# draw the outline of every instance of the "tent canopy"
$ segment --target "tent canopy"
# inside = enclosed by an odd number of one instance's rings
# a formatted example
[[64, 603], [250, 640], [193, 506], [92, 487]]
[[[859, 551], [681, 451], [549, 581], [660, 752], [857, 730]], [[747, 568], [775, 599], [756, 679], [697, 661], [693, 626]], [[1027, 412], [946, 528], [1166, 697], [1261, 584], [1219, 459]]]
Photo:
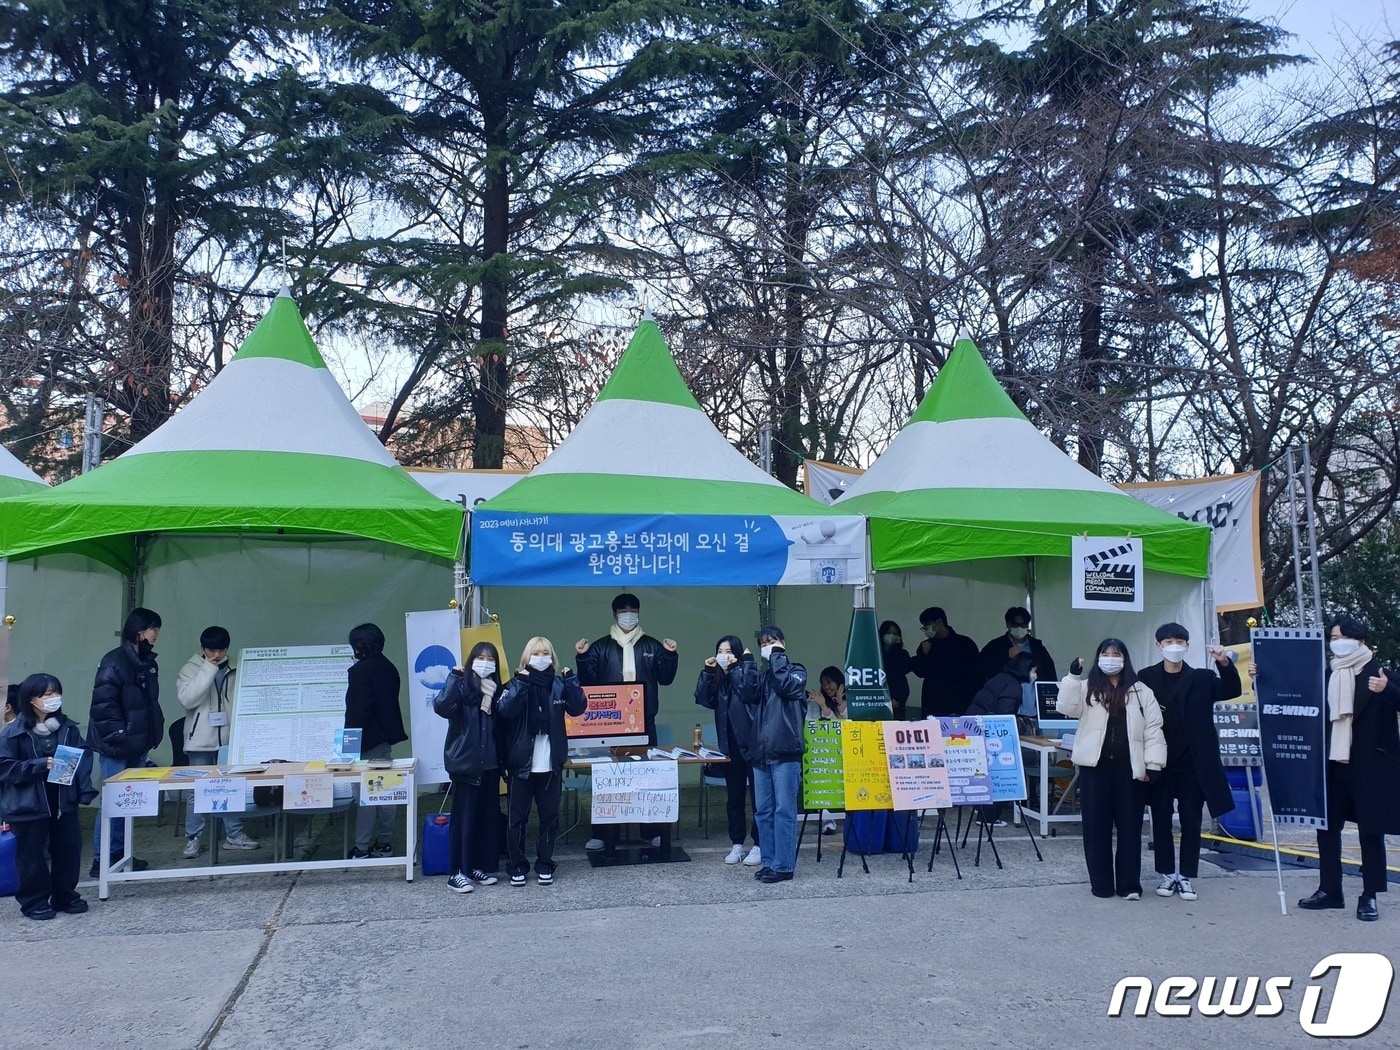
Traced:
[[1180, 519], [1130, 497], [1074, 462], [1033, 426], [1004, 391], [972, 341], [962, 337], [912, 417], [881, 456], [836, 502], [833, 509], [868, 515], [874, 568], [886, 570], [996, 557], [1069, 556], [1074, 535], [1132, 536], [1142, 541], [1145, 568], [1202, 579], [1208, 575], [1210, 528]]
[[597, 587], [629, 582], [664, 586], [769, 583], [850, 583], [864, 577], [863, 521], [834, 511], [784, 486], [738, 452], [714, 426], [686, 386], [655, 320], [643, 320], [609, 381], [577, 427], [530, 475], [476, 508], [472, 517], [472, 578], [480, 583]]
[[31, 493], [41, 491], [47, 487], [43, 479], [2, 446], [0, 446], [0, 498]]
[[130, 573], [135, 565], [135, 536], [153, 532], [278, 533], [359, 536], [451, 559], [459, 554], [462, 508], [433, 497], [409, 477], [367, 427], [328, 370], [291, 298], [282, 294], [225, 368], [180, 412], [119, 458], [58, 487], [0, 501], [0, 554], [14, 558], [80, 546], [117, 570]]

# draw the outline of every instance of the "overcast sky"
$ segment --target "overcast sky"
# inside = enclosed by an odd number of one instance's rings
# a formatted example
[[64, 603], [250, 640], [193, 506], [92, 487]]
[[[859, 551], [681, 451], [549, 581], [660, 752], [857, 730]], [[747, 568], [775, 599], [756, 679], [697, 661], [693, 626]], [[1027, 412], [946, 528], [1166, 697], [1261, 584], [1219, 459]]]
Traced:
[[1294, 52], [1327, 59], [1338, 46], [1338, 40], [1351, 41], [1358, 35], [1364, 39], [1400, 40], [1400, 0], [1250, 0], [1250, 7], [1255, 17], [1261, 20], [1276, 18], [1282, 27], [1295, 35], [1292, 45]]

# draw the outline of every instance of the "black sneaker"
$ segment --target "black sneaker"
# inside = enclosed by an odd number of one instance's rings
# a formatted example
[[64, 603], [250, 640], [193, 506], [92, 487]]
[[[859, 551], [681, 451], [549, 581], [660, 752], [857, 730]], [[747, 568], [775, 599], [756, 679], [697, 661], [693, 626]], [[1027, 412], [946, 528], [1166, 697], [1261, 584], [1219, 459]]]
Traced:
[[68, 914], [80, 914], [85, 913], [90, 909], [87, 901], [81, 898], [77, 898], [64, 906], [55, 909]]
[[46, 904], [27, 912], [21, 912], [26, 918], [37, 921], [51, 920], [55, 918], [56, 912]]
[[391, 843], [383, 842], [376, 842], [371, 847], [369, 851], [369, 856], [376, 858], [382, 858], [389, 857], [394, 855], [394, 848]]
[[360, 859], [367, 859], [371, 856], [371, 852], [367, 850], [361, 850], [353, 847], [349, 854], [349, 859], [355, 860]]

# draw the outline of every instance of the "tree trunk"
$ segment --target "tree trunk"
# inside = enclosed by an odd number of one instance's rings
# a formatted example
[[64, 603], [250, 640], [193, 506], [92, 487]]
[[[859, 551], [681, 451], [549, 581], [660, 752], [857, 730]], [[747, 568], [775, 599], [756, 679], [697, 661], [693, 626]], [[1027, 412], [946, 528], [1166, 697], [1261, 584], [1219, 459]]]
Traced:
[[[506, 408], [511, 376], [507, 355], [507, 325], [510, 289], [508, 264], [510, 211], [509, 177], [506, 144], [493, 142], [488, 145], [483, 198], [483, 274], [481, 284], [481, 315], [477, 354], [480, 377], [473, 399], [474, 430], [473, 467], [477, 469], [499, 469], [504, 465]], [[492, 120], [487, 108], [483, 107], [489, 139], [496, 130], [504, 127], [503, 121]]]

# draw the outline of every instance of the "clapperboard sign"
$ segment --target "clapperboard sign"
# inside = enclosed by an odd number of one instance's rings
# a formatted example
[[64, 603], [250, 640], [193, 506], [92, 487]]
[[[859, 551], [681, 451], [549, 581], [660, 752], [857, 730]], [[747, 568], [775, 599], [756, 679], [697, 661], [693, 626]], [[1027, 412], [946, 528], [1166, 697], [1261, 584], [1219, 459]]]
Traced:
[[1072, 588], [1071, 603], [1073, 608], [1141, 612], [1143, 608], [1143, 556], [1141, 540], [1128, 537], [1099, 537], [1077, 536], [1072, 538]]
[[1218, 738], [1218, 747], [1222, 765], [1231, 767], [1262, 766], [1262, 753], [1257, 706], [1253, 703], [1217, 702], [1214, 706], [1213, 718]]

